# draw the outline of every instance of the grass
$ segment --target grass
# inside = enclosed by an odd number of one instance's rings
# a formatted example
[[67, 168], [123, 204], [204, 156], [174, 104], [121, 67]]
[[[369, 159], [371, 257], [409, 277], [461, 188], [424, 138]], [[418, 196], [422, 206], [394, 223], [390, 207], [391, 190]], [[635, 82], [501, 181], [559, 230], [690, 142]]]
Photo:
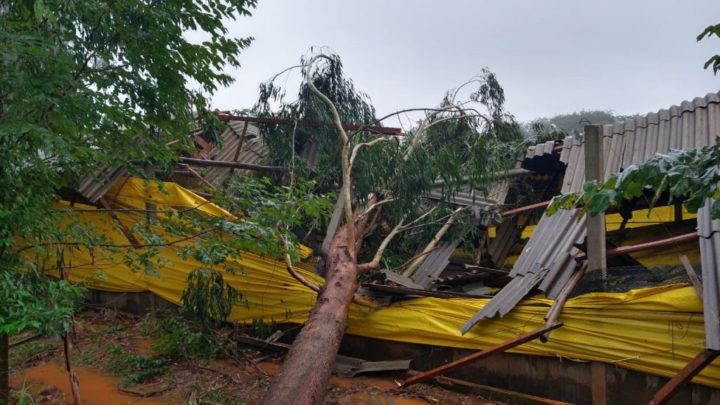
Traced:
[[163, 374], [168, 370], [170, 363], [168, 359], [161, 356], [146, 357], [125, 350], [118, 346], [114, 346], [109, 350], [110, 360], [105, 368], [111, 374], [122, 377], [121, 382], [121, 386], [128, 387], [149, 381]]
[[29, 388], [26, 381], [24, 381], [22, 387], [15, 393], [16, 399], [16, 405], [35, 405], [38, 403], [29, 392]]
[[[143, 336], [154, 338], [153, 349], [157, 354], [150, 356], [145, 356], [135, 353], [117, 345], [108, 348], [109, 360], [105, 368], [111, 374], [122, 377], [121, 384], [126, 387], [147, 382], [164, 374], [174, 362], [180, 361], [197, 360], [209, 361], [215, 359], [222, 348], [225, 342], [216, 336], [210, 330], [180, 318], [171, 316], [163, 319], [145, 318], [139, 326], [140, 331]], [[108, 333], [106, 329], [97, 335]], [[91, 361], [91, 355], [87, 354], [87, 360]]]

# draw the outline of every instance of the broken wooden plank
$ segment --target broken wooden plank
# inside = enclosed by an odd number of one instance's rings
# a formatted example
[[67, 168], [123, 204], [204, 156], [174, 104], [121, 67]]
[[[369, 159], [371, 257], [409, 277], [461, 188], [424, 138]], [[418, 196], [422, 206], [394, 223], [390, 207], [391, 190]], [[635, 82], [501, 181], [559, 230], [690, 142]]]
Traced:
[[215, 167], [234, 168], [254, 171], [267, 172], [284, 172], [288, 170], [285, 167], [277, 166], [270, 166], [228, 161], [210, 160], [198, 159], [186, 157], [180, 157], [180, 162], [191, 165], [207, 167]]
[[333, 366], [333, 372], [344, 377], [354, 377], [354, 376], [362, 373], [384, 371], [399, 371], [408, 370], [410, 366], [411, 360], [374, 361], [369, 361], [358, 358], [340, 355], [338, 355]]
[[717, 357], [720, 355], [720, 351], [710, 349], [706, 349], [701, 352], [692, 360], [677, 374], [669, 381], [655, 394], [650, 402], [650, 405], [661, 405], [666, 403], [687, 383], [698, 374]]
[[439, 375], [474, 361], [489, 357], [494, 354], [501, 353], [535, 339], [549, 331], [560, 327], [564, 324], [560, 322], [556, 324], [550, 325], [519, 336], [511, 340], [482, 351], [477, 352], [452, 362], [435, 368], [416, 376], [412, 377], [399, 385], [400, 388], [406, 387]]
[[379, 271], [384, 277], [386, 281], [389, 281], [401, 286], [409, 288], [418, 289], [425, 289], [421, 285], [416, 283], [408, 277], [402, 275], [386, 269]]
[[239, 343], [240, 343], [256, 348], [260, 350], [265, 350], [272, 351], [280, 353], [286, 353], [290, 350], [290, 345], [285, 344], [276, 342], [268, 342], [264, 340], [259, 339], [248, 336], [236, 335], [232, 339]]
[[284, 331], [283, 331], [279, 329], [277, 330], [267, 338], [266, 337], [265, 342], [272, 343], [276, 342], [281, 337], [284, 335]]
[[688, 257], [685, 255], [681, 255], [679, 258], [698, 296], [702, 299], [703, 295], [703, 290], [702, 283], [694, 269], [689, 261]]
[[593, 362], [591, 365], [591, 375], [592, 379], [591, 384], [592, 405], [606, 405], [607, 401], [606, 378], [605, 364], [600, 362]]
[[[347, 377], [352, 377], [361, 373], [380, 371], [391, 371], [406, 370], [409, 368], [411, 360], [375, 361], [369, 361], [358, 358], [338, 355], [333, 366], [333, 372], [339, 375]], [[232, 338], [236, 341], [255, 348], [259, 350], [268, 351], [285, 354], [290, 350], [290, 345], [282, 343], [272, 342], [251, 337], [239, 335]]]

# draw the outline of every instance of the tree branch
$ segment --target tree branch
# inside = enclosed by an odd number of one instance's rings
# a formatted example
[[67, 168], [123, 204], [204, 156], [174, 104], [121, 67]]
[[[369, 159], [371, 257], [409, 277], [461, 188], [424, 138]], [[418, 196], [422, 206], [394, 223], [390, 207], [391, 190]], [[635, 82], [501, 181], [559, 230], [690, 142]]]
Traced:
[[292, 261], [289, 254], [286, 252], [284, 253], [285, 258], [286, 268], [289, 274], [299, 282], [310, 289], [318, 293], [320, 292], [320, 287], [313, 283], [307, 280], [298, 273], [296, 271], [293, 266]]
[[27, 245], [17, 250], [14, 254], [18, 254], [24, 251], [35, 247], [48, 246], [86, 246], [112, 248], [135, 248], [158, 247], [165, 247], [170, 246], [205, 235], [219, 229], [217, 226], [191, 235], [168, 242], [156, 243], [151, 243], [135, 245], [131, 244], [94, 244], [87, 242], [46, 242]]
[[350, 166], [352, 167], [356, 158], [357, 154], [362, 147], [369, 147], [383, 141], [389, 141], [393, 139], [393, 138], [380, 137], [371, 141], [363, 143], [358, 144], [354, 146], [350, 159]]
[[[458, 215], [463, 211], [467, 209], [467, 207], [460, 207], [455, 210], [444, 225], [440, 229], [432, 239], [426, 246], [421, 253], [425, 253], [435, 248], [440, 240], [451, 227], [455, 221]], [[402, 274], [403, 276], [410, 277], [413, 273], [422, 263], [427, 257], [427, 255], [423, 255], [414, 260]]]
[[344, 215], [346, 224], [347, 240], [347, 244], [351, 254], [355, 257], [355, 230], [353, 224], [353, 213], [352, 206], [350, 164], [349, 138], [344, 128], [339, 114], [333, 102], [314, 85], [310, 71], [313, 65], [317, 60], [322, 58], [332, 62], [332, 60], [328, 55], [320, 54], [313, 57], [305, 66], [303, 72], [308, 85], [310, 89], [330, 110], [333, 118], [333, 122], [337, 130], [341, 140], [342, 152], [341, 158], [342, 174], [342, 181], [341, 194], [344, 200]]
[[380, 260], [381, 260], [385, 250], [394, 237], [398, 234], [404, 230], [403, 225], [403, 221], [402, 219], [384, 239], [381, 243], [376, 252], [373, 258], [370, 262], [362, 264], [358, 264], [358, 271], [363, 272], [377, 269], [380, 265]]

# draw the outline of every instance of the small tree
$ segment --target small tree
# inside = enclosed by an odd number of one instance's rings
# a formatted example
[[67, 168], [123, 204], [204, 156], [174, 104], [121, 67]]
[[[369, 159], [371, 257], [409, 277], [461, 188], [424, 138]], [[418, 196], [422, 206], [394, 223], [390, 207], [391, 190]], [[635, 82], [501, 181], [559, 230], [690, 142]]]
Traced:
[[[262, 87], [260, 105], [267, 114], [273, 101], [279, 105], [279, 114], [296, 122], [306, 118], [302, 113], [312, 109], [314, 122], [331, 123], [332, 132], [326, 132], [327, 153], [319, 158], [333, 163], [336, 168], [332, 175], [324, 174], [328, 186], [339, 185], [344, 223], [332, 237], [326, 262], [324, 287], [308, 286], [319, 292], [317, 302], [263, 401], [274, 404], [322, 403], [333, 364], [346, 324], [350, 302], [368, 303], [355, 296], [360, 275], [380, 268], [385, 253], [406, 231], [427, 227], [433, 229], [435, 237], [424, 241], [424, 251], [432, 248], [465, 210], [449, 204], [450, 196], [463, 187], [473, 190], [486, 186], [497, 173], [508, 168], [513, 156], [513, 140], [520, 138], [519, 126], [504, 110], [504, 93], [494, 75], [485, 69], [482, 74], [449, 93], [438, 108], [407, 109], [426, 113], [416, 128], [403, 138], [379, 136], [366, 129], [388, 117], [375, 119], [367, 98], [356, 92], [351, 82], [342, 75], [342, 66], [337, 55], [317, 54], [301, 62], [302, 81], [297, 102], [284, 102], [285, 91], [271, 81]], [[295, 138], [298, 125], [293, 125], [292, 137], [284, 137], [287, 149], [278, 154], [294, 161], [299, 143], [286, 141]], [[426, 198], [439, 178], [444, 180], [443, 202], [430, 204]], [[466, 100], [458, 100], [461, 93], [472, 85], [474, 89]], [[347, 122], [362, 126], [359, 130], [347, 131]], [[286, 256], [287, 269], [294, 274], [292, 260]], [[272, 140], [274, 128], [266, 128], [266, 132]], [[310, 164], [306, 169], [310, 174], [315, 168]], [[348, 119], [342, 112], [350, 112]]]

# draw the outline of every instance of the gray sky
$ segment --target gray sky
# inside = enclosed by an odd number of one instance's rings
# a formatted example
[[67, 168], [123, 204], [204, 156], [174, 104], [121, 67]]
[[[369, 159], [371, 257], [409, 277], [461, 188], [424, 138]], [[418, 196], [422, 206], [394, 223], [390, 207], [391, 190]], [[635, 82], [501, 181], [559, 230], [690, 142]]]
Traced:
[[585, 109], [609, 109], [621, 114], [647, 113], [720, 89], [720, 77], [702, 69], [704, 61], [720, 51], [720, 39], [714, 38], [697, 43], [694, 38], [708, 25], [720, 23], [720, 0], [679, 1], [659, 0], [592, 1], [572, 0], [552, 1], [476, 0], [437, 1], [381, 0], [346, 1], [318, 0], [260, 0], [253, 16], [229, 23], [232, 36], [255, 36], [254, 44], [241, 55], [242, 69], [230, 72], [237, 80], [230, 88], [220, 89], [213, 99], [214, 107], [225, 109], [249, 107], [256, 101], [258, 84], [285, 68], [297, 64], [301, 55], [307, 54], [311, 46], [327, 46], [342, 57], [346, 72], [360, 89], [370, 96], [380, 115], [404, 108], [436, 106], [446, 90], [462, 83], [487, 66], [496, 74], [506, 93], [508, 111], [522, 121]]

